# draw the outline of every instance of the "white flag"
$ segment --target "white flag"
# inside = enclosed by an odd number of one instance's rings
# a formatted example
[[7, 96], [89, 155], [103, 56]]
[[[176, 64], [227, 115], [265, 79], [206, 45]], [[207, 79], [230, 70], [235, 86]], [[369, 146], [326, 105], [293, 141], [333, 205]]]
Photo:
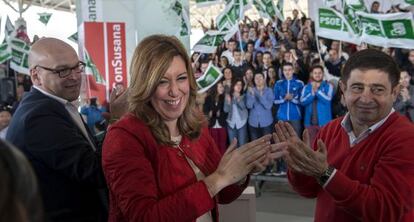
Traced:
[[200, 77], [196, 80], [199, 90], [198, 88], [198, 93], [203, 93], [205, 92], [217, 83], [223, 76], [223, 75], [219, 68], [213, 65], [211, 60], [206, 70], [201, 77]]

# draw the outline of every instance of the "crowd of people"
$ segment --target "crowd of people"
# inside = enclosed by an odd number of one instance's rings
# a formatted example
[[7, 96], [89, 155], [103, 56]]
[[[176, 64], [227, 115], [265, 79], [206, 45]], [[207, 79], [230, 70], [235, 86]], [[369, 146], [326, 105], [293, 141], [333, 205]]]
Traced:
[[[412, 101], [414, 95], [411, 78], [414, 74], [414, 50], [394, 49], [382, 48], [364, 44], [358, 46], [335, 40], [317, 38], [313, 21], [300, 14], [298, 10], [293, 10], [293, 14], [283, 22], [277, 19], [265, 23], [262, 19], [252, 21], [247, 17], [240, 25], [240, 35], [236, 34], [233, 38], [218, 47], [216, 53], [210, 54], [195, 52], [192, 56], [192, 67], [197, 76], [201, 75], [210, 62], [220, 68], [224, 78], [207, 92], [199, 95], [197, 101], [200, 108], [209, 119], [210, 132], [223, 153], [226, 146], [236, 137], [238, 140], [238, 146], [271, 132], [275, 123], [280, 120], [289, 122], [300, 136], [305, 128], [309, 131], [311, 140], [315, 137], [321, 127], [325, 125], [332, 119], [345, 115], [347, 111], [338, 83], [344, 65], [355, 52], [369, 48], [376, 48], [393, 57], [401, 69], [401, 83], [403, 87], [395, 104], [395, 109], [413, 121], [412, 113], [414, 108]], [[286, 167], [284, 162], [279, 162], [277, 166], [264, 172], [268, 175], [286, 175]], [[210, 28], [215, 29], [213, 23]], [[203, 25], [205, 31], [209, 30]]]
[[[312, 21], [293, 9], [293, 16], [282, 22], [276, 19], [265, 24], [262, 19], [240, 23], [240, 33], [218, 47], [215, 54], [195, 53], [189, 57], [182, 43], [174, 36], [153, 35], [143, 39], [136, 48], [131, 61], [131, 83], [127, 90], [113, 90], [108, 103], [109, 111], [101, 109], [94, 97], [80, 112], [77, 106], [85, 65], [70, 45], [56, 38], [41, 38], [32, 45], [29, 55], [30, 78], [33, 85], [21, 99], [10, 121], [10, 106], [4, 106], [0, 111], [0, 132], [9, 143], [0, 141], [0, 171], [4, 176], [0, 183], [0, 219], [18, 221], [175, 221], [209, 222], [218, 221], [218, 204], [230, 203], [239, 197], [250, 181], [249, 175], [264, 172], [273, 175], [287, 175], [290, 184], [302, 197], [317, 198], [315, 221], [414, 221], [414, 156], [411, 148], [414, 143], [413, 106], [413, 91], [414, 50], [384, 49], [366, 45], [356, 46], [333, 40], [317, 39]], [[223, 78], [206, 93], [197, 93], [196, 78], [204, 73], [210, 61], [222, 70]], [[106, 114], [111, 126], [105, 132], [102, 145], [96, 138], [97, 122], [103, 119]], [[80, 113], [90, 116], [88, 121], [84, 121]], [[279, 162], [272, 171], [274, 161]]]

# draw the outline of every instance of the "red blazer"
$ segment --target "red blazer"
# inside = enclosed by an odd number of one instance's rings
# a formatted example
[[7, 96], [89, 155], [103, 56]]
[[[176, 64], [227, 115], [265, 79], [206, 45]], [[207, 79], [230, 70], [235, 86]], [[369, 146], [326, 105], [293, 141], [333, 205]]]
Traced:
[[147, 221], [192, 222], [205, 213], [211, 210], [214, 221], [218, 221], [217, 203], [229, 203], [236, 199], [246, 187], [247, 181], [243, 186], [231, 185], [222, 190], [215, 198], [211, 198], [204, 182], [197, 180], [195, 175], [185, 156], [191, 159], [206, 176], [211, 174], [216, 169], [221, 158], [221, 154], [209, 134], [207, 128], [203, 128], [200, 138], [191, 141], [188, 137], [183, 137], [180, 146], [185, 153], [181, 153], [177, 148], [158, 144], [148, 127], [140, 120], [131, 114], [127, 114], [125, 117], [110, 127], [104, 142], [102, 157], [104, 173], [109, 187], [110, 203], [109, 222], [130, 221]]

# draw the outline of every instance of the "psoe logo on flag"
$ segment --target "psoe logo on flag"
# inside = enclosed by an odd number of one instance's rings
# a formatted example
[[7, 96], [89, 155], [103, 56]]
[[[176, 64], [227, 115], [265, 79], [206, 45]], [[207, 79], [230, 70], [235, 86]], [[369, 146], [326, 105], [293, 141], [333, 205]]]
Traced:
[[403, 36], [407, 34], [405, 33], [407, 33], [403, 23], [399, 22], [396, 22], [392, 24], [393, 29], [390, 31], [391, 35], [396, 36]]

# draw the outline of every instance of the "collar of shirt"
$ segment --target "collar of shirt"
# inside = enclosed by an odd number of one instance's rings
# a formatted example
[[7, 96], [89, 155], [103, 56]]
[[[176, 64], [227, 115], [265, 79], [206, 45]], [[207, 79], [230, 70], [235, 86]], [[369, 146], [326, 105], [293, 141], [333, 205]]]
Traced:
[[366, 138], [381, 126], [382, 126], [387, 119], [388, 119], [391, 114], [395, 112], [395, 108], [392, 108], [389, 114], [384, 118], [368, 128], [364, 131], [357, 137], [355, 135], [353, 131], [352, 125], [349, 112], [347, 113], [341, 123], [341, 125], [347, 133], [349, 137], [349, 139], [351, 146], [352, 147]]
[[66, 106], [69, 102], [70, 103], [77, 108], [79, 107], [79, 102], [76, 100], [75, 100], [71, 102], [70, 102], [67, 100], [59, 97], [50, 93], [49, 93], [37, 86], [33, 85], [34, 88], [38, 90], [43, 94], [61, 103]]

